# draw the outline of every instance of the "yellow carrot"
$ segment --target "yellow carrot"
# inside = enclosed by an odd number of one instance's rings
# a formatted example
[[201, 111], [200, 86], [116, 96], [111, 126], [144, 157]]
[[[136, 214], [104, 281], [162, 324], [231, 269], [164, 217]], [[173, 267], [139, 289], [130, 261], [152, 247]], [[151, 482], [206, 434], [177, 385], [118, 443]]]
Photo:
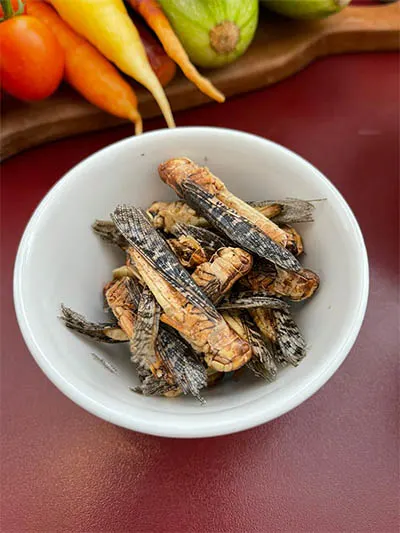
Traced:
[[171, 110], [163, 89], [157, 77], [154, 73], [147, 58], [146, 53], [137, 30], [129, 16], [121, 0], [49, 0], [66, 22], [76, 31], [83, 36], [120, 69], [146, 87], [153, 95], [159, 105], [169, 127], [175, 126]]
[[175, 33], [157, 0], [128, 0], [128, 3], [141, 15], [156, 34], [168, 55], [178, 64], [187, 78], [191, 81], [205, 94], [219, 102], [225, 102], [225, 96], [219, 91], [214, 86], [208, 79], [202, 76], [191, 62], [181, 43]]

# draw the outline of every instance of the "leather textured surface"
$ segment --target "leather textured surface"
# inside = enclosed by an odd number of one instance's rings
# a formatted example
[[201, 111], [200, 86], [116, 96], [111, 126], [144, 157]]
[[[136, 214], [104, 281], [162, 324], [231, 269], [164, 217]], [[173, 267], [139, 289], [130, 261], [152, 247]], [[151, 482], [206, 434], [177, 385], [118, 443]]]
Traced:
[[[2, 495], [1, 530], [7, 533], [46, 532], [229, 533], [275, 532], [394, 533], [398, 526], [398, 371], [397, 303], [399, 238], [398, 231], [398, 55], [389, 54], [353, 55], [321, 60], [300, 74], [270, 88], [230, 100], [223, 105], [213, 105], [177, 114], [177, 125], [211, 125], [235, 128], [262, 135], [295, 150], [322, 170], [341, 191], [355, 212], [365, 237], [370, 260], [371, 286], [367, 316], [353, 350], [336, 374], [316, 395], [285, 416], [252, 430], [221, 438], [179, 441], [148, 436], [115, 427], [85, 412], [61, 394], [40, 371], [24, 344], [15, 319], [12, 298], [12, 270], [19, 239], [31, 213], [47, 190], [72, 166], [99, 148], [133, 133], [128, 127], [54, 143], [7, 160], [2, 167], [1, 224], [2, 351], [1, 370]], [[160, 119], [145, 123], [146, 130], [165, 126]]]

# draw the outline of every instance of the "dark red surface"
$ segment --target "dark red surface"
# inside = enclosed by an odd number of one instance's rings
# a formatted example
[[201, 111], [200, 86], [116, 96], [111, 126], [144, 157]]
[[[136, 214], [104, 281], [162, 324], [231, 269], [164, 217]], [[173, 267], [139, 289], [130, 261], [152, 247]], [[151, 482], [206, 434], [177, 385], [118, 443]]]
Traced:
[[[133, 132], [129, 127], [59, 142], [22, 154], [4, 163], [2, 170], [2, 370], [1, 428], [2, 432], [2, 532], [166, 532], [170, 533], [243, 532], [356, 532], [391, 533], [398, 530], [398, 375], [397, 302], [399, 237], [398, 232], [398, 162], [398, 57], [394, 54], [337, 57], [322, 60], [296, 76], [273, 87], [229, 101], [176, 115], [178, 125], [213, 125], [239, 129], [262, 135], [295, 150], [322, 170], [342, 192], [358, 218], [366, 240], [371, 268], [371, 293], [366, 318], [359, 337], [346, 362], [320, 392], [292, 412], [268, 424], [235, 435], [211, 439], [179, 441], [152, 437], [124, 430], [93, 417], [64, 397], [39, 370], [23, 343], [15, 318], [12, 300], [12, 269], [19, 239], [30, 214], [47, 190], [72, 166], [96, 150]], [[146, 130], [165, 126], [160, 119], [146, 123]]]

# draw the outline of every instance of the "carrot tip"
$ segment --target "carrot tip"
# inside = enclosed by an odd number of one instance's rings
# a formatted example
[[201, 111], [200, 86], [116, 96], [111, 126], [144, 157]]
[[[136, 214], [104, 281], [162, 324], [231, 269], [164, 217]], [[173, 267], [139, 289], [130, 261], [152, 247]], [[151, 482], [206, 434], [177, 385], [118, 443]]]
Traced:
[[135, 129], [135, 135], [139, 135], [143, 133], [143, 124], [141, 115], [136, 111], [131, 113], [132, 114], [128, 117], [133, 123], [134, 121]]
[[143, 124], [141, 119], [135, 122], [135, 135], [139, 135], [143, 133]]

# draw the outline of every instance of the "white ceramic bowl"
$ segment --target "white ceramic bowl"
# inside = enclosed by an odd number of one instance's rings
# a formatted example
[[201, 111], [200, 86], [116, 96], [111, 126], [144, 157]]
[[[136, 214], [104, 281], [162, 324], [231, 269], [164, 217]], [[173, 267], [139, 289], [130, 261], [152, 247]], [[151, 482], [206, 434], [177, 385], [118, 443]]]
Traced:
[[[102, 150], [80, 163], [62, 178], [45, 197], [30, 220], [20, 244], [15, 267], [14, 295], [18, 321], [27, 345], [40, 367], [55, 385], [72, 400], [93, 414], [124, 427], [150, 434], [178, 437], [200, 437], [227, 434], [255, 426], [273, 419], [294, 408], [313, 394], [328, 380], [343, 361], [354, 343], [364, 317], [368, 294], [368, 264], [366, 251], [359, 227], [348, 205], [329, 180], [308, 162], [283, 147], [262, 138], [231, 130], [212, 128], [179, 128], [174, 130], [161, 130], [121, 141]], [[205, 392], [207, 403], [204, 407], [190, 396], [171, 399], [140, 396], [129, 389], [138, 382], [125, 344], [112, 346], [93, 343], [65, 328], [58, 318], [61, 301], [92, 320], [103, 320], [101, 288], [110, 278], [111, 270], [123, 263], [123, 254], [99, 240], [90, 229], [94, 218], [107, 218], [117, 204], [123, 202], [145, 207], [155, 200], [172, 200], [176, 195], [158, 178], [157, 167], [162, 160], [183, 155], [207, 166], [226, 183], [229, 189], [246, 200], [293, 197], [306, 199], [327, 198], [316, 206], [314, 223], [301, 225], [306, 253], [301, 262], [321, 275], [321, 286], [316, 295], [297, 312], [296, 317], [308, 343], [308, 355], [298, 368], [288, 368], [280, 372], [276, 382], [269, 384], [250, 378], [237, 382], [229, 382]], [[111, 364], [118, 372], [109, 372], [92, 353]]]

